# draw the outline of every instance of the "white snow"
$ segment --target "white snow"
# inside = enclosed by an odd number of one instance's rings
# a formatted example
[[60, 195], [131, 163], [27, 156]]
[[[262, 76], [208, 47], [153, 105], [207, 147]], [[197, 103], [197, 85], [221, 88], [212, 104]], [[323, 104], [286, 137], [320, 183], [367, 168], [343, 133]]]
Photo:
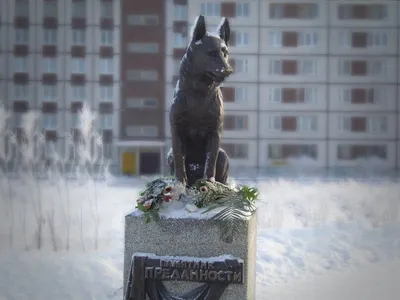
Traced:
[[[257, 299], [334, 300], [376, 299], [394, 300], [399, 298], [400, 290], [398, 279], [400, 272], [400, 185], [398, 180], [343, 180], [339, 181], [323, 180], [304, 180], [272, 179], [257, 182], [262, 196], [258, 215], [257, 262]], [[133, 210], [138, 193], [144, 186], [144, 180], [125, 178], [114, 178], [107, 184], [70, 182], [68, 188], [71, 204], [70, 250], [66, 250], [66, 230], [64, 214], [67, 187], [58, 181], [40, 182], [39, 189], [44, 216], [50, 216], [54, 207], [55, 223], [51, 227], [46, 217], [43, 226], [43, 245], [41, 250], [36, 249], [35, 243], [36, 219], [33, 213], [33, 203], [38, 192], [38, 186], [33, 182], [10, 181], [0, 178], [0, 300], [32, 300], [55, 299], [59, 300], [122, 299], [123, 240], [124, 216]], [[10, 243], [10, 219], [6, 209], [8, 186], [12, 188], [12, 196], [14, 207], [12, 247]], [[96, 237], [95, 233], [96, 215], [99, 220], [98, 250], [94, 250]], [[171, 203], [170, 213], [175, 212], [176, 216], [190, 213], [182, 209], [180, 213], [175, 208], [176, 203]]]

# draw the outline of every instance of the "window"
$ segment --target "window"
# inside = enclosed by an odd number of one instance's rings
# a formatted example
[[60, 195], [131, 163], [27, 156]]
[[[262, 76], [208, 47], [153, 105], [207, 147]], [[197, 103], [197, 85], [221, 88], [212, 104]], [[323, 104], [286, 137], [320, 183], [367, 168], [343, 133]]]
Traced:
[[71, 61], [71, 72], [74, 74], [84, 74], [85, 72], [85, 59], [83, 58], [72, 58]]
[[77, 2], [78, 1], [73, 1], [72, 3], [71, 14], [72, 18], [86, 18], [86, 3], [85, 1], [81, 1]]
[[300, 64], [299, 68], [299, 72], [303, 75], [316, 75], [317, 73], [317, 63], [315, 60], [311, 60], [305, 59], [307, 60], [300, 60], [299, 63]]
[[235, 116], [235, 130], [247, 130], [248, 128], [248, 116]]
[[29, 91], [29, 86], [26, 84], [15, 84], [14, 87], [14, 95], [15, 99], [20, 100], [26, 100], [28, 99]]
[[368, 95], [369, 96], [368, 101], [368, 103], [379, 104], [383, 104], [386, 102], [387, 96], [386, 89], [384, 88], [378, 87], [380, 88], [374, 88], [370, 89], [370, 91]]
[[[81, 29], [74, 29], [70, 32], [72, 32], [72, 44], [75, 45], [85, 45], [86, 35], [86, 34], [85, 30]], [[72, 3], [76, 3], [78, 2], [74, 2]]]
[[101, 5], [101, 18], [112, 18], [113, 16], [113, 1], [109, 1], [109, 2], [102, 1], [100, 5]]
[[86, 86], [84, 85], [72, 85], [71, 89], [72, 91], [72, 100], [75, 102], [81, 102], [85, 100], [86, 98]]
[[304, 102], [307, 103], [315, 103], [317, 99], [317, 88], [307, 87], [308, 88], [304, 88]]
[[316, 131], [317, 129], [317, 117], [315, 116], [302, 116], [298, 117], [298, 123], [297, 128], [298, 126], [299, 131]]
[[126, 77], [128, 81], [157, 81], [158, 79], [158, 71], [156, 70], [129, 70], [127, 71], [127, 75]]
[[111, 30], [101, 30], [101, 45], [104, 46], [113, 46], [113, 31]]
[[174, 33], [174, 40], [173, 47], [176, 48], [185, 48], [187, 44], [186, 42], [186, 38], [183, 34], [179, 33]]
[[270, 144], [269, 146], [268, 144], [268, 158], [271, 159], [278, 159], [282, 158], [281, 155], [281, 145], [274, 144]]
[[235, 46], [240, 47], [245, 47], [249, 45], [249, 33], [241, 30], [237, 30], [236, 32], [235, 30]]
[[282, 99], [282, 89], [278, 87], [273, 87], [269, 88], [269, 102], [274, 103], [281, 103]]
[[317, 18], [319, 14], [318, 5], [314, 3], [270, 3], [269, 8], [270, 19], [292, 19], [309, 20]]
[[351, 103], [352, 101], [352, 89], [350, 88], [346, 88], [344, 89], [343, 89], [340, 95], [340, 101], [343, 103]]
[[187, 21], [188, 15], [187, 16], [188, 9], [186, 5], [174, 5], [174, 19], [180, 21]]
[[243, 3], [236, 3], [236, 17], [249, 17], [249, 3], [247, 2]]
[[235, 159], [247, 159], [248, 157], [248, 145], [243, 143], [224, 143], [223, 142], [222, 147], [227, 153], [230, 158]]
[[248, 65], [248, 59], [236, 59], [235, 62], [235, 73], [248, 73], [249, 66]]
[[57, 99], [57, 85], [50, 85], [47, 84], [43, 85], [43, 100], [46, 101], [56, 101]]
[[381, 87], [367, 88], [361, 88], [355, 87], [353, 88], [345, 88], [341, 89], [339, 95], [339, 99], [341, 103], [350, 104], [384, 104], [386, 101], [386, 89]]
[[272, 131], [281, 131], [282, 127], [282, 120], [281, 116], [270, 116], [269, 119], [269, 130]]
[[112, 102], [113, 100], [113, 86], [100, 86], [100, 101], [105, 102]]
[[319, 4], [311, 3], [304, 3], [302, 4], [297, 4], [297, 10], [298, 10], [297, 14], [297, 18], [300, 19], [313, 19], [317, 18], [319, 14], [318, 5]]
[[367, 125], [367, 131], [371, 133], [386, 133], [388, 129], [388, 120], [386, 116], [372, 116], [368, 118]]
[[365, 47], [369, 47], [376, 48], [387, 47], [388, 43], [388, 36], [387, 32], [380, 31], [368, 32], [345, 31], [338, 31], [338, 40], [340, 47], [345, 48], [351, 48], [356, 46], [357, 42], [354, 37], [356, 34], [365, 36], [365, 40], [360, 41], [363, 43], [356, 48]]
[[241, 86], [243, 87], [235, 87], [235, 102], [243, 102], [247, 101], [247, 87]]
[[387, 47], [388, 45], [388, 34], [385, 32], [373, 32], [368, 35], [368, 46], [372, 47], [376, 47], [378, 48], [383, 47]]
[[57, 73], [57, 59], [53, 57], [46, 57], [42, 58], [43, 73]]
[[108, 113], [106, 114], [100, 114], [100, 128], [103, 130], [107, 130], [112, 129], [112, 119], [113, 115]]
[[220, 3], [208, 2], [204, 2], [206, 3], [201, 3], [200, 10], [202, 15], [206, 16], [207, 17], [213, 17], [220, 16], [221, 14], [221, 5]]
[[269, 73], [272, 74], [279, 75], [277, 74], [282, 74], [282, 64], [281, 60], [274, 59], [269, 61]]
[[374, 61], [369, 61], [368, 68], [368, 75], [377, 76], [385, 76], [387, 72], [387, 65], [385, 61], [379, 60], [372, 60]]
[[232, 130], [243, 131], [248, 130], [248, 116], [246, 115], [227, 115], [226, 117], [225, 115], [224, 126], [224, 130]]
[[13, 115], [13, 119], [14, 127], [17, 128], [22, 128], [23, 122], [24, 113], [18, 112], [14, 112]]
[[22, 17], [29, 18], [29, 1], [15, 1], [15, 12], [14, 10], [15, 17]]
[[158, 129], [156, 126], [152, 126], [148, 125], [150, 126], [127, 126], [125, 131], [127, 136], [136, 137], [143, 136], [150, 137], [154, 137], [158, 136]]
[[113, 66], [113, 59], [111, 58], [101, 58], [100, 61], [100, 73], [103, 74], [113, 74], [114, 71]]
[[282, 45], [282, 32], [280, 31], [269, 31], [269, 35], [268, 37], [269, 41], [269, 45], [272, 47], [281, 47]]
[[317, 145], [313, 144], [268, 144], [268, 159], [284, 159], [292, 157], [307, 157], [315, 159], [318, 157]]
[[128, 43], [127, 46], [127, 51], [131, 53], [149, 53], [154, 54], [159, 52], [159, 44], [157, 43], [142, 43], [134, 42], [132, 43]]
[[57, 128], [57, 115], [55, 114], [49, 113], [45, 113], [43, 114], [42, 115], [42, 127], [46, 130], [56, 130]]
[[111, 143], [109, 143], [103, 142], [103, 154], [104, 158], [109, 159], [113, 158], [112, 157], [112, 148], [113, 144]]
[[158, 104], [158, 102], [156, 98], [129, 98], [131, 99], [127, 99], [126, 104], [128, 108], [157, 108]]
[[138, 15], [134, 14], [132, 15], [128, 15], [127, 18], [127, 25], [132, 26], [157, 26], [159, 23], [159, 17], [156, 15]]
[[55, 29], [43, 29], [43, 43], [46, 45], [56, 45], [57, 43], [57, 30]]
[[352, 71], [351, 60], [341, 60], [339, 63], [339, 75], [351, 75]]
[[338, 42], [340, 47], [351, 47], [352, 45], [352, 39], [351, 32], [349, 31], [339, 31], [338, 34]]
[[342, 144], [337, 145], [337, 158], [340, 160], [353, 160], [363, 158], [377, 157], [383, 159], [387, 158], [387, 145], [356, 145]]
[[57, 18], [58, 16], [57, 3], [58, 5], [57, 1], [44, 1], [42, 8], [43, 8], [43, 17]]
[[283, 13], [284, 9], [284, 5], [283, 4], [275, 3], [270, 3], [269, 8], [269, 14], [271, 19], [282, 19], [284, 15]]
[[318, 33], [314, 31], [310, 31], [312, 32], [299, 32], [298, 35], [298, 46], [301, 47], [314, 47], [318, 45]]
[[388, 8], [386, 4], [341, 4], [337, 6], [338, 10], [338, 19], [343, 20], [385, 20], [388, 16]]
[[351, 117], [349, 116], [338, 116], [338, 129], [343, 132], [351, 131], [352, 127], [351, 126]]
[[57, 147], [57, 142], [53, 140], [48, 140], [50, 141], [45, 141], [44, 146], [44, 154], [43, 152], [44, 158], [49, 159], [54, 159], [56, 155], [55, 155], [57, 151], [56, 149]]
[[307, 59], [293, 60], [291, 59], [287, 60], [273, 59], [269, 61], [269, 73], [275, 75], [295, 75], [299, 74], [306, 75], [317, 75], [317, 60]]
[[344, 59], [339, 61], [339, 75], [354, 76], [376, 76], [381, 77], [387, 75], [387, 65], [385, 60], [379, 59], [375, 59], [371, 58], [368, 60], [352, 60]]
[[[269, 102], [272, 103], [315, 103], [317, 98], [317, 88], [313, 87], [297, 88], [291, 88], [271, 87], [269, 90]], [[286, 90], [290, 90], [289, 96], [286, 95]]]
[[78, 129], [80, 126], [80, 117], [78, 113], [71, 113], [70, 119], [71, 121], [71, 128], [76, 129]]
[[14, 57], [14, 72], [17, 73], [28, 73], [28, 58], [26, 57]]
[[29, 44], [29, 30], [24, 28], [19, 28], [15, 29], [15, 44], [21, 45], [25, 45]]

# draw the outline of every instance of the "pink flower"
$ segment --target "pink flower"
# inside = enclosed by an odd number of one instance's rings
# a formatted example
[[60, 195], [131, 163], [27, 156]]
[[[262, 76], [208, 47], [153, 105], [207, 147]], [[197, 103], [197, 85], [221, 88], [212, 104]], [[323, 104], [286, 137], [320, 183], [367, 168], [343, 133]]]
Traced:
[[202, 186], [201, 188], [200, 186], [200, 191], [203, 192], [207, 192], [208, 188], [206, 186]]
[[145, 202], [143, 206], [147, 209], [149, 209], [151, 206], [153, 202], [152, 200], [149, 200]]
[[171, 192], [173, 188], [171, 186], [167, 186], [164, 190], [164, 194], [167, 194]]
[[172, 198], [172, 196], [170, 195], [163, 195], [163, 199], [165, 202], [169, 202]]

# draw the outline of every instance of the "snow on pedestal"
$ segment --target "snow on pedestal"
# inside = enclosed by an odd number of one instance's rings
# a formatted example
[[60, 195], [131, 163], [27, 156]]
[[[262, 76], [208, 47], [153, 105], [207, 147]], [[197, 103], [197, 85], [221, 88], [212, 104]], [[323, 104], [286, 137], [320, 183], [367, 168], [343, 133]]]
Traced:
[[[235, 234], [232, 241], [226, 241], [222, 238], [220, 221], [211, 220], [206, 218], [200, 218], [186, 214], [183, 218], [176, 217], [177, 211], [172, 217], [167, 214], [161, 214], [161, 220], [154, 222], [146, 223], [144, 217], [135, 211], [125, 217], [125, 242], [124, 265], [124, 295], [125, 293], [133, 253], [146, 253], [150, 255], [180, 257], [210, 258], [228, 255], [243, 260], [244, 264], [244, 284], [230, 284], [225, 291], [220, 299], [225, 300], [250, 300], [255, 299], [256, 277], [256, 231], [257, 223], [255, 215], [239, 224], [241, 231]], [[165, 285], [170, 292], [180, 295], [200, 285], [199, 283], [183, 281], [165, 281]]]

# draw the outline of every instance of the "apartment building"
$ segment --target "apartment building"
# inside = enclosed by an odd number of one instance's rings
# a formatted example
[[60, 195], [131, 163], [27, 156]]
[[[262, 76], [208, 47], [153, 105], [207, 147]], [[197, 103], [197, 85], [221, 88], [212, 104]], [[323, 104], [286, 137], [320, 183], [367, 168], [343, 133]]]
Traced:
[[165, 157], [165, 115], [166, 105], [165, 82], [166, 78], [165, 69], [165, 6], [163, 0], [140, 1], [122, 0], [121, 5], [121, 64], [120, 77], [122, 78], [120, 106], [120, 138], [117, 144], [117, 150], [120, 158], [121, 170], [123, 174], [140, 174], [145, 175], [163, 172]]
[[79, 139], [77, 112], [81, 110], [84, 104], [88, 105], [97, 115], [96, 129], [100, 131], [103, 137], [105, 157], [111, 160], [111, 167], [118, 168], [119, 160], [115, 142], [119, 137], [119, 111], [120, 75], [119, 71], [120, 51], [120, 1], [109, 0], [1, 0], [0, 8], [0, 98], [7, 109], [13, 112], [13, 127], [17, 132], [21, 125], [21, 116], [29, 110], [34, 110], [41, 113], [41, 126], [45, 134], [47, 144], [54, 143], [56, 148], [61, 154], [65, 154], [66, 139], [69, 135]]
[[[400, 126], [399, 93], [400, 1], [393, 1], [275, 0], [235, 1], [166, 1], [167, 28], [166, 51], [166, 98], [172, 95], [181, 52], [188, 42], [188, 32], [182, 28], [190, 28], [196, 15], [205, 14], [209, 28], [214, 29], [222, 16], [228, 17], [233, 30], [230, 48], [230, 60], [236, 71], [223, 86], [226, 116], [223, 145], [231, 157], [232, 165], [243, 167], [264, 167], [287, 164], [291, 158], [306, 157], [309, 165], [325, 167], [346, 166], [358, 166], [365, 163], [365, 158], [376, 158], [381, 160], [380, 165], [390, 168], [398, 167], [400, 163]], [[170, 145], [167, 125], [167, 144]]]
[[75, 112], [86, 102], [98, 113], [107, 155], [111, 158], [116, 169], [125, 174], [149, 174], [165, 171], [165, 155], [171, 145], [168, 111], [177, 79], [180, 61], [189, 42], [191, 28], [197, 15], [205, 15], [209, 30], [215, 29], [222, 16], [228, 17], [231, 25], [230, 59], [235, 72], [223, 85], [225, 112], [223, 146], [230, 156], [232, 167], [263, 167], [288, 164], [292, 157], [307, 157], [308, 164], [322, 167], [357, 166], [363, 163], [362, 158], [380, 158], [384, 167], [398, 167], [400, 163], [400, 111], [399, 107], [400, 79], [400, 1], [394, 0], [244, 0], [236, 1], [214, 0], [152, 0], [142, 1], [120, 0], [0, 0], [0, 65], [0, 95], [15, 112], [18, 128], [18, 114], [31, 109], [41, 110], [45, 114], [43, 123], [49, 140], [56, 140], [61, 147], [66, 133], [74, 129]]

